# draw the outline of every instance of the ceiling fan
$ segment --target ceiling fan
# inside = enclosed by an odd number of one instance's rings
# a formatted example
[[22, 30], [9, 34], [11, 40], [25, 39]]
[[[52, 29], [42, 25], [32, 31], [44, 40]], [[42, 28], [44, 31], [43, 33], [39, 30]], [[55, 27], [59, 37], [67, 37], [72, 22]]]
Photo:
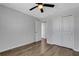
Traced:
[[34, 4], [38, 4], [30, 9], [29, 10], [31, 11], [36, 8], [38, 8], [41, 12], [42, 14], [44, 12], [43, 7], [46, 6], [44, 7], [49, 7], [54, 8], [55, 5], [54, 4], [50, 4], [42, 3], [36, 3]]

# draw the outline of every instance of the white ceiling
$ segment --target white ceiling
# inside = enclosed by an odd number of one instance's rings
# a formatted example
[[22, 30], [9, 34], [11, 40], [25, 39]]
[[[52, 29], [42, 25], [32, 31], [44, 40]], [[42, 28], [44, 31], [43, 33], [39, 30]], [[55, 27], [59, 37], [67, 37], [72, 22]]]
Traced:
[[38, 11], [38, 8], [35, 9], [31, 11], [28, 10], [36, 5], [37, 4], [31, 3], [5, 3], [1, 5], [4, 5], [13, 9], [15, 9], [19, 11], [25, 13], [23, 14], [27, 14], [38, 18], [43, 18], [48, 17], [48, 16], [57, 14], [59, 12], [73, 8], [78, 7], [79, 7], [79, 3], [52, 3], [50, 4], [55, 4], [55, 7], [54, 8], [44, 7], [44, 13], [41, 13], [39, 9]]

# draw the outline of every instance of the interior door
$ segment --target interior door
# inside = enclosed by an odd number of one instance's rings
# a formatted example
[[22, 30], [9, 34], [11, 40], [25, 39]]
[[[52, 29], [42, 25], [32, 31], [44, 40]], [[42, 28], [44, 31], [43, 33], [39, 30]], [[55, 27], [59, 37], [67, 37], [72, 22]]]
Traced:
[[67, 17], [63, 17], [62, 20], [62, 26], [61, 24], [62, 30], [62, 38], [61, 36], [62, 40], [62, 45], [66, 47], [73, 48], [74, 46], [74, 21], [73, 16], [65, 16]]
[[37, 41], [41, 40], [41, 22], [37, 20], [35, 22], [35, 41]]
[[52, 38], [54, 44], [61, 45], [61, 18], [60, 17], [56, 18], [54, 21], [53, 19], [52, 28], [52, 33], [53, 37], [52, 35], [53, 40]]

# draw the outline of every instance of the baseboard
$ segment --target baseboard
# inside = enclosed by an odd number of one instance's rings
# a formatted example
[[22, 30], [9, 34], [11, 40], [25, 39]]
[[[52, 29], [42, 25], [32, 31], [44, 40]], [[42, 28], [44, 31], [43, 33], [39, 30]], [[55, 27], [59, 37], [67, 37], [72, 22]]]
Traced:
[[76, 48], [72, 49], [77, 52], [79, 52], [79, 49], [74, 49]]
[[78, 52], [79, 52], [79, 50], [74, 48], [65, 47], [61, 45], [55, 44], [56, 43], [50, 44], [52, 43], [47, 42], [47, 44], [56, 45], [62, 47], [73, 50], [73, 51]]
[[14, 50], [18, 48], [19, 49], [26, 47], [28, 48], [29, 46], [39, 43], [41, 43], [41, 39], [40, 41], [34, 42], [27, 44], [26, 44], [16, 47], [9, 49], [2, 51], [0, 53], [3, 53], [9, 51]]

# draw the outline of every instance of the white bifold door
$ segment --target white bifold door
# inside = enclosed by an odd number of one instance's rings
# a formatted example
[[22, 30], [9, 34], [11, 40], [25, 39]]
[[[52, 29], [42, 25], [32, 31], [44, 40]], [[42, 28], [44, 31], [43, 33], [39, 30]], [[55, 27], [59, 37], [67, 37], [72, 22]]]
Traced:
[[61, 36], [62, 40], [62, 46], [69, 47], [70, 48], [74, 48], [74, 20], [72, 16], [65, 16], [67, 17], [62, 17], [62, 19], [61, 23], [62, 21], [61, 26], [61, 32], [62, 38]]
[[74, 48], [74, 21], [73, 16], [70, 15], [70, 16], [57, 17], [50, 20], [48, 20], [47, 27], [47, 33], [48, 43], [51, 44], [56, 44], [57, 45], [66, 47], [70, 48]]

